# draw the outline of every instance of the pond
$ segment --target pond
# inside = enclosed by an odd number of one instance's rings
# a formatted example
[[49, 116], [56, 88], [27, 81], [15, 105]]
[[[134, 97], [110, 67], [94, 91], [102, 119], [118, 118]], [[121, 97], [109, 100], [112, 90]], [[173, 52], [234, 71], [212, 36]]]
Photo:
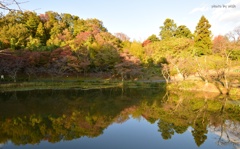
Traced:
[[232, 100], [228, 97], [199, 93], [184, 93], [167, 91], [163, 88], [131, 88], [112, 88], [110, 89], [86, 90], [68, 89], [70, 90], [41, 90], [10, 92], [4, 92], [0, 93], [0, 148], [8, 149], [23, 148], [21, 149], [34, 148], [56, 148], [61, 149], [66, 148], [105, 149], [109, 148], [120, 149], [136, 148], [140, 149], [144, 149], [148, 148], [153, 149], [166, 148], [170, 149], [183, 148], [209, 148], [214, 149], [221, 148], [225, 149], [240, 148], [240, 102], [237, 100]]

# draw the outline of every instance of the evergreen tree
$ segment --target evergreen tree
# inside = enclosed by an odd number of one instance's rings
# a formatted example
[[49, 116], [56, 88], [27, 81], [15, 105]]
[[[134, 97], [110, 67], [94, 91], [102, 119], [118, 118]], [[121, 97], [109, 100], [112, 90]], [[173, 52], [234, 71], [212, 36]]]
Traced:
[[48, 39], [50, 38], [52, 34], [51, 31], [52, 33], [52, 28], [58, 24], [60, 16], [57, 12], [47, 11], [49, 12], [45, 12], [44, 16], [43, 14], [44, 18], [42, 18], [43, 23], [44, 21], [44, 25], [46, 36], [47, 40]]
[[193, 35], [189, 29], [184, 25], [180, 25], [180, 27], [179, 25], [176, 31], [176, 37], [179, 38], [184, 37], [192, 39], [193, 37]]
[[160, 34], [161, 39], [168, 39], [172, 37], [175, 37], [175, 33], [177, 26], [174, 22], [175, 21], [168, 18], [164, 21], [164, 26], [160, 26], [160, 30], [161, 29], [159, 36]]
[[37, 15], [37, 14], [33, 12], [28, 11], [24, 13], [24, 15], [26, 18], [26, 22], [25, 24], [28, 29], [29, 30], [32, 37], [35, 37], [35, 34], [38, 27], [38, 25], [40, 21], [40, 19]]
[[41, 21], [38, 25], [36, 33], [36, 37], [40, 39], [42, 45], [45, 45], [46, 43], [46, 36], [44, 27], [42, 22]]
[[55, 22], [57, 23], [54, 23], [53, 27], [51, 29], [50, 33], [51, 37], [55, 37], [56, 36], [62, 32], [62, 29], [59, 23]]
[[195, 42], [194, 47], [195, 45], [195, 51], [196, 49], [195, 54], [198, 55], [203, 55], [210, 54], [211, 52], [212, 47], [211, 36], [211, 31], [209, 30], [211, 26], [209, 23], [209, 21], [203, 16], [202, 16], [199, 22], [196, 27], [194, 40]]

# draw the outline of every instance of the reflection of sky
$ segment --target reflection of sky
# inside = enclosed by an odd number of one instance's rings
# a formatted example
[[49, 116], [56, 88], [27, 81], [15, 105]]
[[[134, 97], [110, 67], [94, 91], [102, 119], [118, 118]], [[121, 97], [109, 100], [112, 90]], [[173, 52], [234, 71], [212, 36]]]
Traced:
[[218, 136], [218, 139], [221, 135], [221, 140], [219, 140], [219, 143], [222, 145], [231, 145], [231, 144], [233, 145], [235, 149], [240, 149], [240, 124], [238, 123], [234, 123], [230, 121], [226, 121], [223, 127], [223, 132], [221, 133], [222, 128], [220, 126], [218, 127], [210, 127], [210, 131]]
[[4, 145], [5, 144], [0, 144], [0, 149], [2, 149]]
[[63, 141], [54, 144], [49, 142], [43, 141], [38, 145], [25, 145], [17, 147], [10, 143], [4, 145], [4, 149], [11, 149], [15, 148], [28, 149], [52, 148], [63, 149], [68, 148], [75, 149], [73, 148], [84, 149], [135, 149], [133, 148], [140, 149], [161, 149], [159, 148], [168, 149], [186, 148], [193, 149], [204, 149], [208, 148], [215, 149], [217, 148], [232, 149], [232, 145], [224, 146], [219, 147], [216, 143], [219, 137], [219, 136], [213, 133], [208, 134], [208, 138], [203, 145], [199, 147], [195, 144], [194, 139], [191, 133], [191, 131], [187, 131], [183, 134], [176, 134], [169, 140], [163, 140], [159, 131], [158, 133], [158, 129], [157, 121], [155, 124], [151, 124], [144, 119], [142, 118], [139, 120], [134, 119], [130, 119], [122, 124], [113, 124], [106, 129], [105, 128], [104, 134], [96, 138], [89, 138], [85, 137], [77, 139], [70, 141]]

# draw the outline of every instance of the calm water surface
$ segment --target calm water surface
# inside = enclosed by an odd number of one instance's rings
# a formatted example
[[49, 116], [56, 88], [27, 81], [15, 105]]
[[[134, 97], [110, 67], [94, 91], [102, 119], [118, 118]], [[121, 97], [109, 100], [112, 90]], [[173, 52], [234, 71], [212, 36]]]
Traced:
[[178, 93], [166, 92], [163, 88], [155, 89], [124, 89], [112, 88], [114, 89], [90, 90], [51, 90], [12, 92], [6, 92], [0, 93], [0, 148], [8, 149], [21, 148], [25, 149], [30, 148], [51, 148], [66, 149], [64, 148], [105, 149], [111, 148], [118, 149], [126, 149], [130, 148], [147, 149], [145, 148], [154, 149], [165, 148], [169, 149], [184, 148], [194, 149], [195, 148], [208, 148], [215, 149], [219, 148], [226, 149], [240, 148], [240, 102], [232, 100], [228, 97], [199, 94], [193, 93]]

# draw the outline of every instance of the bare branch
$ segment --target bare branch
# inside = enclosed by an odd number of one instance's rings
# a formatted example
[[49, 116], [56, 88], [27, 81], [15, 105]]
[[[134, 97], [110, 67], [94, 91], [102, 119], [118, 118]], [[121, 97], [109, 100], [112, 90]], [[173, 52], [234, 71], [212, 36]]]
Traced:
[[[20, 5], [24, 3], [29, 2], [27, 1], [20, 2], [16, 0], [0, 0], [0, 9], [11, 11], [22, 11]], [[17, 9], [13, 8], [10, 8], [10, 6], [17, 6]]]
[[13, 0], [13, 1], [17, 6], [20, 11], [21, 9], [19, 5], [20, 3], [15, 0]]

